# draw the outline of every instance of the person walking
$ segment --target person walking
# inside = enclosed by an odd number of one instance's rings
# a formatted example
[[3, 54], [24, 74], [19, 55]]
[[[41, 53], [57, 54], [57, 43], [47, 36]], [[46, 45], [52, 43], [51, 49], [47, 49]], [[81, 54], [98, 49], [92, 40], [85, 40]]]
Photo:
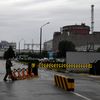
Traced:
[[6, 59], [6, 73], [3, 80], [6, 81], [7, 81], [7, 80], [8, 75], [12, 80], [13, 82], [14, 80], [14, 76], [13, 78], [11, 67], [12, 67], [12, 63], [10, 59]]

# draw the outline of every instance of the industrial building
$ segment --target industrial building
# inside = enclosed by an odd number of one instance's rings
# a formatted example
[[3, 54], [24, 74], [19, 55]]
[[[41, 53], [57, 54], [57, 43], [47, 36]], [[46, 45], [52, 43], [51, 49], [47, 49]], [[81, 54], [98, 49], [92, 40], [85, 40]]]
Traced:
[[52, 47], [53, 41], [51, 40], [44, 42], [44, 50], [47, 51], [52, 51], [53, 49], [53, 45]]
[[[85, 23], [80, 24], [82, 25], [70, 25], [64, 26], [62, 27], [60, 32], [54, 32], [53, 39], [51, 41], [52, 45], [51, 46], [53, 46], [48, 48], [52, 48], [52, 51], [56, 53], [57, 51], [58, 53], [58, 48], [59, 42], [65, 40], [73, 42], [75, 44], [77, 52], [78, 51], [93, 51], [97, 49], [99, 46], [100, 48], [100, 32], [93, 32], [93, 34], [90, 34], [90, 27], [86, 25], [85, 24]], [[48, 42], [50, 41], [46, 41], [45, 44], [46, 45], [48, 45]], [[44, 45], [45, 50], [46, 48]], [[50, 46], [50, 42], [49, 45]]]
[[13, 49], [16, 49], [16, 44], [17, 43], [13, 42], [1, 41], [0, 44], [0, 50], [6, 50], [10, 47], [8, 46], [12, 46]]

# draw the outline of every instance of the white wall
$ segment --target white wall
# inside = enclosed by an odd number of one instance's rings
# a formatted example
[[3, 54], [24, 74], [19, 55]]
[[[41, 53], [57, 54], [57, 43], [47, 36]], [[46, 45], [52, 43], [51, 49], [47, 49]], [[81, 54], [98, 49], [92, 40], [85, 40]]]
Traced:
[[100, 53], [95, 52], [97, 53], [91, 52], [67, 52], [66, 55], [66, 63], [71, 64], [84, 64], [93, 63], [95, 61], [100, 60]]

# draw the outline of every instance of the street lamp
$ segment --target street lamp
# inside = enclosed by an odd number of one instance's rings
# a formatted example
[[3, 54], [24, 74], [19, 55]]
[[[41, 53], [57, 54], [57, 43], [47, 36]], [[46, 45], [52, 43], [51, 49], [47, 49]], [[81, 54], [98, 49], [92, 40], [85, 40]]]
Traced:
[[42, 41], [42, 28], [48, 24], [50, 24], [50, 22], [48, 22], [46, 23], [40, 27], [40, 56], [41, 58], [41, 53]]

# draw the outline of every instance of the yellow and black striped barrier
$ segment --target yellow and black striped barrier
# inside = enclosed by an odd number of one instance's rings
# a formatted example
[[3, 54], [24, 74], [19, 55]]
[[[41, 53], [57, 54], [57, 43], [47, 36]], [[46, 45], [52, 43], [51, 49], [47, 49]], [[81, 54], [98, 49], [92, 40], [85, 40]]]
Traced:
[[55, 74], [57, 75], [54, 75], [54, 81], [56, 86], [68, 91], [74, 91], [75, 86], [74, 79], [64, 76], [60, 75]]
[[53, 69], [58, 68], [92, 68], [92, 64], [65, 64], [59, 63], [61, 64], [57, 63], [39, 63], [39, 67], [45, 68], [49, 68]]

